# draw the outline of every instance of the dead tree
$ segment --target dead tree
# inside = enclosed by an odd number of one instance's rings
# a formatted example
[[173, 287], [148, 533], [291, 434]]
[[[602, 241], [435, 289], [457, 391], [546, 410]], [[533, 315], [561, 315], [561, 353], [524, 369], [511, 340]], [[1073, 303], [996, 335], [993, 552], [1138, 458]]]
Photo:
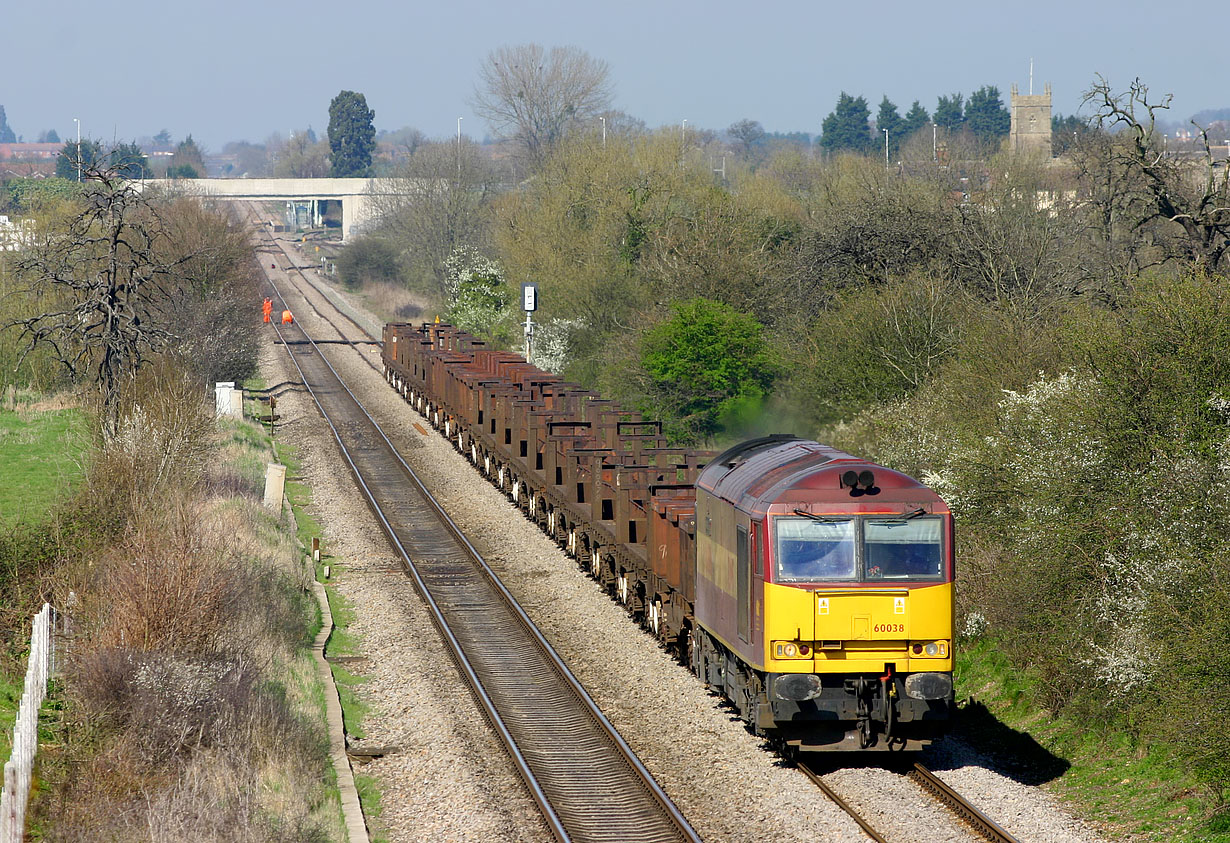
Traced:
[[1172, 97], [1169, 93], [1159, 101], [1150, 101], [1148, 87], [1137, 78], [1125, 93], [1116, 94], [1101, 75], [1084, 97], [1085, 104], [1094, 106], [1097, 125], [1112, 131], [1121, 130], [1107, 149], [1106, 167], [1125, 171], [1125, 181], [1135, 187], [1118, 196], [1123, 215], [1137, 231], [1161, 222], [1174, 224], [1179, 235], [1167, 249], [1167, 257], [1183, 257], [1210, 271], [1220, 270], [1230, 248], [1230, 178], [1226, 159], [1213, 159], [1205, 129], [1193, 123], [1200, 135], [1203, 153], [1195, 157], [1169, 153], [1156, 125], [1158, 111], [1168, 110]]
[[46, 235], [17, 261], [18, 277], [25, 282], [32, 301], [39, 302], [43, 312], [11, 321], [8, 326], [20, 328], [25, 344], [22, 359], [39, 346], [47, 347], [74, 380], [88, 380], [97, 388], [102, 406], [103, 435], [114, 436], [122, 392], [143, 364], [174, 340], [167, 311], [174, 290], [176, 269], [186, 258], [167, 259], [167, 237], [156, 211], [131, 182], [121, 178], [115, 169], [84, 169], [81, 208]]

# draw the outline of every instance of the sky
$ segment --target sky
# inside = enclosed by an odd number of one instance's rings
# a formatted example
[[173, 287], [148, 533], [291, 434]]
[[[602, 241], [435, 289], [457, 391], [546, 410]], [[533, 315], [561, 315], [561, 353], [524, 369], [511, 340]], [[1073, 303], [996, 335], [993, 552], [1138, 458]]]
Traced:
[[1011, 84], [1028, 93], [1032, 57], [1035, 93], [1050, 81], [1056, 114], [1078, 113], [1083, 93], [1100, 73], [1119, 91], [1139, 76], [1156, 94], [1174, 93], [1171, 117], [1184, 122], [1199, 110], [1230, 106], [1230, 69], [1224, 55], [1224, 15], [1211, 6], [1162, 5], [1126, 0], [1115, 2], [895, 2], [865, 3], [786, 0], [623, 0], [612, 2], [356, 0], [273, 3], [266, 0], [214, 0], [195, 4], [126, 0], [103, 3], [62, 0], [50, 5], [4, 0], [0, 17], [0, 98], [11, 127], [28, 142], [52, 128], [65, 140], [75, 137], [78, 118], [83, 136], [107, 142], [133, 140], [167, 129], [177, 141], [190, 134], [210, 152], [235, 139], [262, 142], [270, 135], [312, 126], [323, 137], [330, 101], [341, 89], [364, 93], [379, 131], [413, 126], [431, 137], [455, 137], [459, 116], [463, 134], [480, 139], [490, 131], [469, 105], [481, 65], [491, 50], [507, 45], [575, 46], [608, 63], [617, 107], [655, 127], [670, 124], [720, 130], [743, 118], [759, 120], [767, 130], [817, 132], [842, 91], [866, 97], [874, 113], [885, 94], [905, 112], [916, 98], [931, 111], [938, 96], [996, 85], [1006, 105]]

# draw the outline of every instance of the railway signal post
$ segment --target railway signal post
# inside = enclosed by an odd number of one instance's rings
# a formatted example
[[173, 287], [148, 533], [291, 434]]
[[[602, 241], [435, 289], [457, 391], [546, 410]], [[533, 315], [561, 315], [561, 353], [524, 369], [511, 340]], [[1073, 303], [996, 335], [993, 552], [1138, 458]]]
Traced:
[[523, 308], [526, 313], [526, 318], [524, 330], [525, 338], [525, 357], [527, 363], [532, 363], [532, 350], [533, 324], [531, 316], [532, 312], [536, 310], [537, 302], [537, 283], [528, 282], [522, 284], [522, 294]]

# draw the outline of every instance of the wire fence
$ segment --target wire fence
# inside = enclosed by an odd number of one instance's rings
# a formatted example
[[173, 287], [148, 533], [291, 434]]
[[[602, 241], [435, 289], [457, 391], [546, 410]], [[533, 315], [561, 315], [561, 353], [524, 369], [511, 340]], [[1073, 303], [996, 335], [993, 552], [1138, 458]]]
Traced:
[[54, 634], [57, 614], [49, 604], [45, 603], [33, 620], [30, 644], [30, 652], [22, 697], [13, 731], [11, 757], [4, 765], [4, 783], [0, 803], [0, 842], [5, 843], [20, 843], [24, 836], [26, 812], [31, 783], [34, 760], [38, 744], [38, 717], [40, 708], [46, 694], [48, 680], [55, 668]]

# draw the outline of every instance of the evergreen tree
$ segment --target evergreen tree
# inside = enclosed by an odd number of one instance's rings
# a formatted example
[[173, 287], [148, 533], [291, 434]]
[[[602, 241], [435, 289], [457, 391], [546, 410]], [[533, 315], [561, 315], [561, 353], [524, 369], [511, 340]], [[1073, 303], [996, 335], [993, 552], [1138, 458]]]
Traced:
[[369, 109], [364, 94], [342, 90], [332, 101], [329, 108], [328, 138], [331, 151], [332, 174], [337, 177], [361, 177], [369, 175], [373, 152], [375, 148], [374, 110]]
[[940, 96], [937, 101], [937, 106], [934, 113], [933, 122], [938, 126], [950, 132], [959, 131], [964, 122], [963, 105], [963, 94], [955, 93], [950, 97]]
[[1007, 136], [1010, 130], [1010, 116], [1001, 99], [997, 86], [984, 86], [971, 94], [965, 109], [965, 122], [972, 134], [979, 140], [986, 143], [994, 143]]
[[191, 133], [185, 139], [177, 145], [168, 170], [168, 178], [199, 178], [204, 176], [206, 171], [202, 150], [196, 145]]
[[925, 126], [930, 120], [930, 116], [925, 108], [921, 106], [919, 101], [915, 100], [904, 118], [904, 133], [907, 137], [912, 135]]
[[844, 151], [867, 152], [872, 144], [869, 121], [870, 110], [864, 97], [854, 98], [842, 91], [835, 109], [822, 122], [821, 146], [829, 152]]
[[877, 145], [882, 141], [885, 129], [888, 133], [889, 155], [895, 159], [902, 141], [906, 135], [905, 122], [899, 114], [897, 106], [888, 99], [885, 94], [880, 104], [876, 119], [877, 133]]
[[1075, 115], [1064, 116], [1057, 114], [1052, 117], [1052, 154], [1058, 156], [1066, 153], [1075, 147], [1080, 137], [1092, 131], [1089, 122]]
[[15, 133], [8, 125], [4, 106], [0, 104], [0, 143], [16, 143], [17, 139]]
[[[104, 152], [100, 142], [83, 138], [79, 144], [75, 141], [66, 141], [57, 158], [55, 173], [57, 177], [77, 181], [79, 173], [94, 166], [103, 164]], [[80, 163], [78, 159], [78, 146], [80, 150]]]
[[40, 134], [38, 142], [43, 143], [60, 143], [61, 140], [57, 133], [53, 128]]
[[110, 165], [115, 171], [117, 175], [130, 180], [135, 180], [143, 178], [148, 174], [149, 168], [148, 161], [141, 147], [135, 142], [121, 143], [111, 150], [109, 157]]

